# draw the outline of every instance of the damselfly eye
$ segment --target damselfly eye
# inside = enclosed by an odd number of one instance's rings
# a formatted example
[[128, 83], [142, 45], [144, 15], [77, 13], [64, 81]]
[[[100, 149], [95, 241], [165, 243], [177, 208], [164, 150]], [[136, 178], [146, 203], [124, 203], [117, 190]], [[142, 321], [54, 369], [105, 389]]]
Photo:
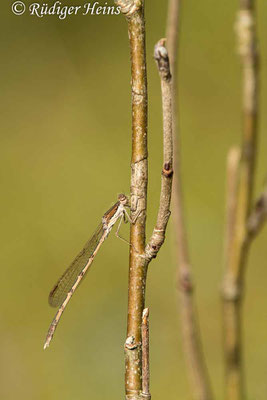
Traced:
[[128, 204], [128, 200], [127, 196], [126, 196], [123, 194], [119, 194], [118, 196], [118, 200], [119, 200], [121, 204], [125, 205]]

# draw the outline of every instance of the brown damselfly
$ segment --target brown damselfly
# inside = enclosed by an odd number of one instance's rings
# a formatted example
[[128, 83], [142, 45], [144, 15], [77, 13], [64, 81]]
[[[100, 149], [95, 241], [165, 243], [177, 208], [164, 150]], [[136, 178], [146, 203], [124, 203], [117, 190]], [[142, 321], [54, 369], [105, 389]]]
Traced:
[[120, 220], [116, 234], [117, 234], [123, 218], [126, 223], [126, 216], [130, 221], [130, 218], [125, 208], [128, 204], [128, 199], [124, 194], [120, 194], [117, 201], [104, 215], [101, 222], [90, 239], [68, 268], [60, 278], [52, 290], [49, 295], [49, 304], [53, 307], [59, 307], [59, 308], [49, 328], [44, 345], [44, 349], [48, 347], [53, 337], [55, 330], [64, 311], [74, 292], [80, 283], [93, 262], [95, 256], [103, 243], [108, 236], [112, 228], [118, 219]]

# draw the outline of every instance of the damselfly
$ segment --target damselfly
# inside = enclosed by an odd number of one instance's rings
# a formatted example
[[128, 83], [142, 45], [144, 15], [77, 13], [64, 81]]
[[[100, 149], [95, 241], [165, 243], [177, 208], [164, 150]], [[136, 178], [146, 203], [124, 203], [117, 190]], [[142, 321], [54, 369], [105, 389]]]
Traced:
[[58, 281], [52, 290], [49, 295], [49, 304], [53, 307], [59, 307], [59, 308], [49, 328], [44, 346], [44, 349], [48, 347], [53, 337], [55, 330], [64, 311], [74, 292], [93, 262], [95, 256], [103, 243], [108, 236], [112, 228], [118, 219], [120, 218], [120, 220], [116, 234], [117, 234], [123, 218], [126, 223], [126, 218], [130, 219], [125, 207], [129, 206], [128, 199], [123, 193], [118, 196], [118, 201], [105, 213], [100, 224], [97, 228], [95, 232], [87, 243]]

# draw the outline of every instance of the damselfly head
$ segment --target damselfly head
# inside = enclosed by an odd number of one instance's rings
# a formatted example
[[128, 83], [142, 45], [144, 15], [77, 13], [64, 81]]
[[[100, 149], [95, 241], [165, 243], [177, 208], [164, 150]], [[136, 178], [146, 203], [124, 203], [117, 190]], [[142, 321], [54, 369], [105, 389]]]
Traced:
[[126, 206], [129, 205], [129, 200], [127, 196], [123, 194], [119, 194], [118, 197], [118, 199], [121, 204]]

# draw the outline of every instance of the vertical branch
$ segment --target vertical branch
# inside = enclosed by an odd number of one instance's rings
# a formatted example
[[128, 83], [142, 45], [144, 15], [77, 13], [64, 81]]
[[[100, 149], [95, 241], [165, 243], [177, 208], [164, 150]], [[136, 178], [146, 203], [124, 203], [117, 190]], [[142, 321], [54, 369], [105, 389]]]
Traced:
[[143, 399], [151, 400], [151, 397], [149, 389], [150, 380], [149, 359], [149, 309], [145, 308], [143, 312], [142, 327], [142, 379], [142, 393]]
[[210, 400], [212, 397], [208, 375], [202, 350], [201, 342], [196, 313], [192, 297], [193, 293], [193, 285], [191, 275], [191, 268], [184, 217], [182, 188], [181, 183], [180, 158], [180, 147], [178, 129], [177, 78], [177, 62], [178, 44], [179, 22], [179, 12], [180, 0], [170, 0], [169, 4], [167, 28], [167, 40], [170, 58], [171, 70], [173, 77], [173, 89], [172, 93], [173, 109], [173, 121], [174, 153], [174, 167], [173, 204], [173, 222], [177, 254], [177, 275], [180, 299], [181, 319], [183, 338], [184, 352], [188, 366], [189, 376], [194, 394], [195, 400]]
[[125, 345], [125, 380], [126, 400], [137, 400], [141, 398], [142, 384], [142, 369], [141, 336], [142, 314], [144, 308], [147, 265], [146, 258], [139, 256], [144, 253], [145, 247], [145, 232], [148, 170], [147, 169], [147, 86], [146, 69], [145, 36], [144, 3], [143, 0], [116, 0], [127, 20], [131, 54], [131, 65], [132, 115], [132, 149], [131, 172], [131, 210], [134, 214], [136, 220], [134, 224], [131, 224], [130, 235], [130, 239], [131, 245], [130, 249], [129, 272], [127, 337]]
[[225, 396], [227, 400], [240, 400], [244, 398], [244, 387], [242, 353], [241, 314], [241, 307], [243, 291], [244, 269], [246, 265], [251, 237], [248, 230], [248, 219], [251, 207], [256, 151], [258, 105], [258, 89], [257, 85], [258, 75], [257, 49], [254, 16], [254, 0], [240, 0], [240, 8], [237, 15], [236, 31], [237, 35], [239, 52], [243, 69], [243, 127], [241, 155], [237, 188], [232, 188], [236, 193], [236, 212], [232, 216], [234, 227], [233, 232], [227, 233], [233, 237], [226, 238], [226, 242], [231, 244], [227, 249], [224, 284], [223, 288], [224, 338], [226, 391]]
[[[170, 207], [172, 188], [173, 166], [172, 106], [172, 81], [170, 71], [168, 54], [165, 44], [165, 40], [161, 40], [156, 44], [154, 55], [158, 66], [161, 82], [163, 117], [163, 164], [159, 207], [156, 225], [149, 241], [145, 247], [145, 228], [148, 172], [147, 171], [147, 88], [146, 73], [145, 38], [144, 5], [143, 0], [116, 0], [127, 20], [131, 52], [132, 96], [132, 142], [131, 207], [134, 222], [131, 226], [130, 238], [131, 244], [130, 251], [127, 337], [125, 344], [125, 378], [126, 400], [139, 400], [151, 397], [149, 391], [148, 348], [148, 338], [143, 336], [144, 342], [142, 347], [142, 320], [144, 325], [149, 322], [146, 310], [142, 318], [145, 301], [146, 278], [148, 265], [152, 259], [156, 257], [165, 239], [166, 230], [170, 214]], [[142, 363], [142, 349], [144, 353], [144, 358]]]
[[170, 206], [172, 190], [173, 170], [173, 147], [172, 124], [172, 79], [170, 71], [169, 59], [167, 50], [165, 46], [165, 39], [161, 39], [155, 46], [154, 51], [154, 57], [157, 63], [158, 68], [161, 81], [162, 102], [163, 116], [163, 165], [161, 181], [161, 187], [159, 207], [156, 224], [150, 239], [146, 247], [146, 258], [149, 263], [152, 258], [156, 257], [165, 239], [166, 230], [170, 214]]

